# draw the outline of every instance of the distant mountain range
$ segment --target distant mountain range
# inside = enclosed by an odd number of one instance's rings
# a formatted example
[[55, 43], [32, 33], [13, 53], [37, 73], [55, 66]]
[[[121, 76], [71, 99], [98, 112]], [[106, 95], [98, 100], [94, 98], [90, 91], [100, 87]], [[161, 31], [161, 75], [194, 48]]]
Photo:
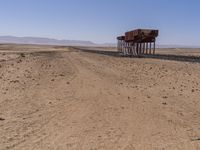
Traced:
[[[48, 38], [34, 37], [24, 37], [6, 36], [0, 36], [0, 43], [5, 43], [22, 44], [30, 44], [47, 45], [55, 45], [72, 46], [83, 46], [100, 47], [115, 47], [118, 45], [115, 43], [111, 43], [97, 44], [90, 41], [72, 40], [61, 40]], [[196, 46], [178, 45], [156, 45], [157, 48], [200, 48], [200, 46]]]
[[97, 44], [90, 41], [71, 40], [61, 40], [48, 38], [34, 37], [23, 37], [7, 36], [0, 36], [0, 43], [5, 43], [22, 44], [31, 44], [48, 45], [55, 45], [72, 46], [103, 46], [116, 47], [116, 45], [117, 44], [113, 43]]

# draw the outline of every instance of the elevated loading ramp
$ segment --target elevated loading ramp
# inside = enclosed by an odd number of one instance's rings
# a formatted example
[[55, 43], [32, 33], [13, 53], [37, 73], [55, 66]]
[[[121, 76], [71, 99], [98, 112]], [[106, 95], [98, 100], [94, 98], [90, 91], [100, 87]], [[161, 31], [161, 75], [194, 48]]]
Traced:
[[118, 43], [117, 48], [118, 46], [118, 51], [124, 55], [125, 56], [136, 56], [147, 55], [151, 55], [155, 54], [155, 47], [156, 37], [158, 37], [159, 32], [158, 30], [146, 29], [139, 29], [131, 31], [125, 33], [125, 36], [121, 36], [117, 37]]

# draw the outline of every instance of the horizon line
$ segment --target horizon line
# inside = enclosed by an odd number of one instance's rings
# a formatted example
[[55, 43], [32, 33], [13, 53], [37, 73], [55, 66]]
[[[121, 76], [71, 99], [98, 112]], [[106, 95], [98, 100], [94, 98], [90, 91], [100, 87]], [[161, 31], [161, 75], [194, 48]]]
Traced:
[[[107, 42], [101, 43], [95, 42], [91, 40], [79, 40], [73, 39], [57, 38], [41, 36], [42, 37], [38, 36], [23, 36], [7, 35], [0, 35], [0, 37], [6, 37], [21, 38], [31, 38], [46, 39], [60, 41], [70, 41], [79, 42], [77, 41], [82, 42], [91, 42], [91, 44], [99, 45], [108, 44], [108, 45], [110, 44], [117, 45], [117, 41], [115, 42]], [[166, 48], [200, 48], [200, 45], [194, 45], [186, 44], [188, 45], [180, 44], [169, 44], [163, 43], [159, 43], [155, 45], [158, 46], [159, 49], [159, 46], [166, 46]], [[21, 44], [19, 43], [11, 42], [13, 43], [7, 43], [10, 44]], [[23, 43], [23, 44], [27, 44], [26, 43]], [[0, 42], [1, 44], [3, 43], [1, 42]], [[31, 43], [27, 43], [28, 44], [29, 44]], [[7, 44], [6, 42], [5, 44]], [[33, 44], [35, 44], [34, 42]]]

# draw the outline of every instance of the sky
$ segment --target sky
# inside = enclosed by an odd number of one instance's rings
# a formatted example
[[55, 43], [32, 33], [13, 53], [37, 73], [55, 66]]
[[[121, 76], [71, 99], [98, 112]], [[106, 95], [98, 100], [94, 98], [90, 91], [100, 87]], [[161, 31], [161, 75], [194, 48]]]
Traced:
[[124, 32], [140, 28], [148, 28], [159, 29], [160, 32], [157, 40], [158, 44], [171, 45], [185, 45], [200, 46], [200, 0], [0, 0], [0, 36], [4, 35], [8, 35], [24, 37], [25, 36], [44, 37], [60, 39], [80, 40], [91, 41], [98, 43], [112, 43], [116, 42], [116, 36], [124, 34]]

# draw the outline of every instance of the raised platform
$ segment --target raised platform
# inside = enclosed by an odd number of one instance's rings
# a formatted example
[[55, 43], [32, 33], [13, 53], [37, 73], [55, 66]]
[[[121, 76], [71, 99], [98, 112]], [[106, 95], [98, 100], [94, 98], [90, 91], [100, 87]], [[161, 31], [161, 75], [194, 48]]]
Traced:
[[[125, 36], [121, 36], [117, 37], [118, 43], [118, 51], [122, 53], [122, 54], [126, 56], [126, 55], [131, 56], [129, 55], [136, 56], [152, 54], [150, 55], [155, 54], [155, 47], [156, 37], [158, 36], [159, 32], [158, 30], [146, 29], [139, 29], [131, 31], [125, 33]], [[153, 43], [153, 47], [152, 45]]]

